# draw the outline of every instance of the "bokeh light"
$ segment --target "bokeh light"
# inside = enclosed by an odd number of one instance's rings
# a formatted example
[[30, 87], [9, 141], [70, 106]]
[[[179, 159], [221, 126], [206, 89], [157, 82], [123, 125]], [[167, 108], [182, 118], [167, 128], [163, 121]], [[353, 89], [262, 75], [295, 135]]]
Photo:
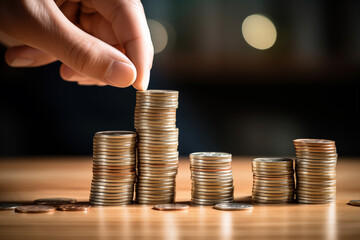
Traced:
[[247, 43], [251, 46], [257, 49], [264, 50], [269, 48], [273, 46], [276, 40], [277, 32], [275, 27], [271, 20], [264, 16], [257, 14], [248, 16], [243, 22], [242, 27], [242, 33]]
[[154, 47], [154, 53], [156, 54], [162, 52], [166, 47], [168, 43], [168, 33], [164, 25], [157, 21], [152, 19], [148, 19], [148, 24], [150, 31], [152, 40]]

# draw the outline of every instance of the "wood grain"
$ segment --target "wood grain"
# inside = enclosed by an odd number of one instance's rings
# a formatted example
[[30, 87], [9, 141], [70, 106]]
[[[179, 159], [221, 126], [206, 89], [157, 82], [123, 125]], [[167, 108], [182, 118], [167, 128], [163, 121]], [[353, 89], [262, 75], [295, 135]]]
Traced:
[[[228, 212], [215, 210], [210, 207], [191, 207], [188, 211], [174, 212], [164, 212], [152, 210], [150, 206], [136, 205], [117, 207], [94, 208], [88, 212], [63, 212], [59, 211], [49, 214], [21, 214], [10, 211], [0, 211], [0, 239], [63, 239], [67, 238], [82, 239], [220, 239], [289, 239], [360, 239], [360, 207], [354, 207], [345, 204], [352, 199], [360, 199], [360, 159], [340, 159], [337, 167], [338, 185], [337, 204], [313, 205], [292, 204], [286, 205], [256, 205], [252, 212]], [[79, 158], [50, 158], [12, 159], [0, 159], [0, 201], [31, 201], [37, 198], [52, 197], [73, 197], [81, 201], [87, 201], [90, 189], [92, 161], [91, 157]], [[235, 197], [237, 201], [248, 201], [252, 185], [251, 158], [236, 158], [233, 162]], [[181, 160], [179, 172], [177, 179], [177, 201], [189, 201], [191, 184], [190, 179], [189, 162], [186, 158]]]

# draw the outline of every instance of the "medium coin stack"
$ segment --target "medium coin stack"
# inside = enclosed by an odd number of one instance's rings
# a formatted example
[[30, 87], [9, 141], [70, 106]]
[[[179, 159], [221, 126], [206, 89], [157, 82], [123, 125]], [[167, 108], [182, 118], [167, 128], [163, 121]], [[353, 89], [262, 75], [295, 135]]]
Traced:
[[136, 176], [136, 133], [131, 131], [104, 131], [102, 132], [97, 132], [93, 139], [93, 176], [90, 195], [90, 200], [91, 205], [109, 206], [123, 205], [132, 203], [134, 191], [134, 184]]
[[323, 203], [334, 202], [336, 199], [336, 172], [337, 154], [335, 142], [330, 140], [316, 139], [297, 139], [293, 141], [296, 151], [296, 178], [297, 184], [296, 193], [297, 201], [301, 203]]
[[294, 177], [293, 160], [286, 158], [257, 158], [252, 160], [253, 182], [252, 196], [252, 200], [257, 203], [271, 204], [274, 203], [286, 203], [294, 201], [294, 193], [295, 189], [294, 182]]
[[136, 188], [136, 199], [137, 203], [146, 204], [153, 204], [172, 203], [175, 199], [175, 182], [178, 169], [178, 141], [179, 131], [176, 127], [176, 110], [178, 107], [178, 91], [160, 90], [148, 90], [146, 91], [138, 91], [136, 97], [135, 120], [135, 125], [138, 135], [138, 157], [137, 168], [138, 172]]
[[212, 205], [220, 203], [229, 202], [233, 202], [233, 194], [234, 190], [231, 164], [232, 160], [232, 155], [228, 153], [214, 152], [198, 152], [190, 154], [190, 164], [192, 184], [192, 190], [191, 192], [192, 196], [191, 203], [198, 205]]

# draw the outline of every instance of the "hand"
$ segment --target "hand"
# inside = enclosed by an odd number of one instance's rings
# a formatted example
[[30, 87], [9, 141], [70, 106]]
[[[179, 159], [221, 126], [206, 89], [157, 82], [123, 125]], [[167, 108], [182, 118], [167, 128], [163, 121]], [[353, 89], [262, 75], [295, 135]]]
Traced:
[[66, 81], [75, 81], [82, 85], [110, 85], [118, 87], [127, 87], [132, 85], [139, 90], [146, 90], [149, 82], [149, 77], [153, 59], [153, 48], [143, 8], [140, 0], [54, 0], [13, 0], [9, 1], [0, 1], [0, 31], [5, 35], [21, 43], [23, 45], [8, 48], [5, 55], [6, 62], [12, 67], [32, 67], [44, 65], [59, 60], [63, 63], [60, 68], [60, 74]]

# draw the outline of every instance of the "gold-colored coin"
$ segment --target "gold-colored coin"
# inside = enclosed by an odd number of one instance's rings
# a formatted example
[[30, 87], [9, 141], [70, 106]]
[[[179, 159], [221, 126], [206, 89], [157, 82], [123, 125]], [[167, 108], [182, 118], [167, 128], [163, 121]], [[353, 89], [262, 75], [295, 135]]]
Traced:
[[15, 208], [15, 212], [22, 213], [45, 213], [54, 212], [55, 210], [55, 208], [51, 206], [43, 205], [25, 205], [23, 206], [19, 206]]
[[90, 204], [64, 204], [66, 205], [61, 205], [57, 206], [57, 208], [56, 209], [60, 211], [86, 211], [90, 210], [91, 206]]

